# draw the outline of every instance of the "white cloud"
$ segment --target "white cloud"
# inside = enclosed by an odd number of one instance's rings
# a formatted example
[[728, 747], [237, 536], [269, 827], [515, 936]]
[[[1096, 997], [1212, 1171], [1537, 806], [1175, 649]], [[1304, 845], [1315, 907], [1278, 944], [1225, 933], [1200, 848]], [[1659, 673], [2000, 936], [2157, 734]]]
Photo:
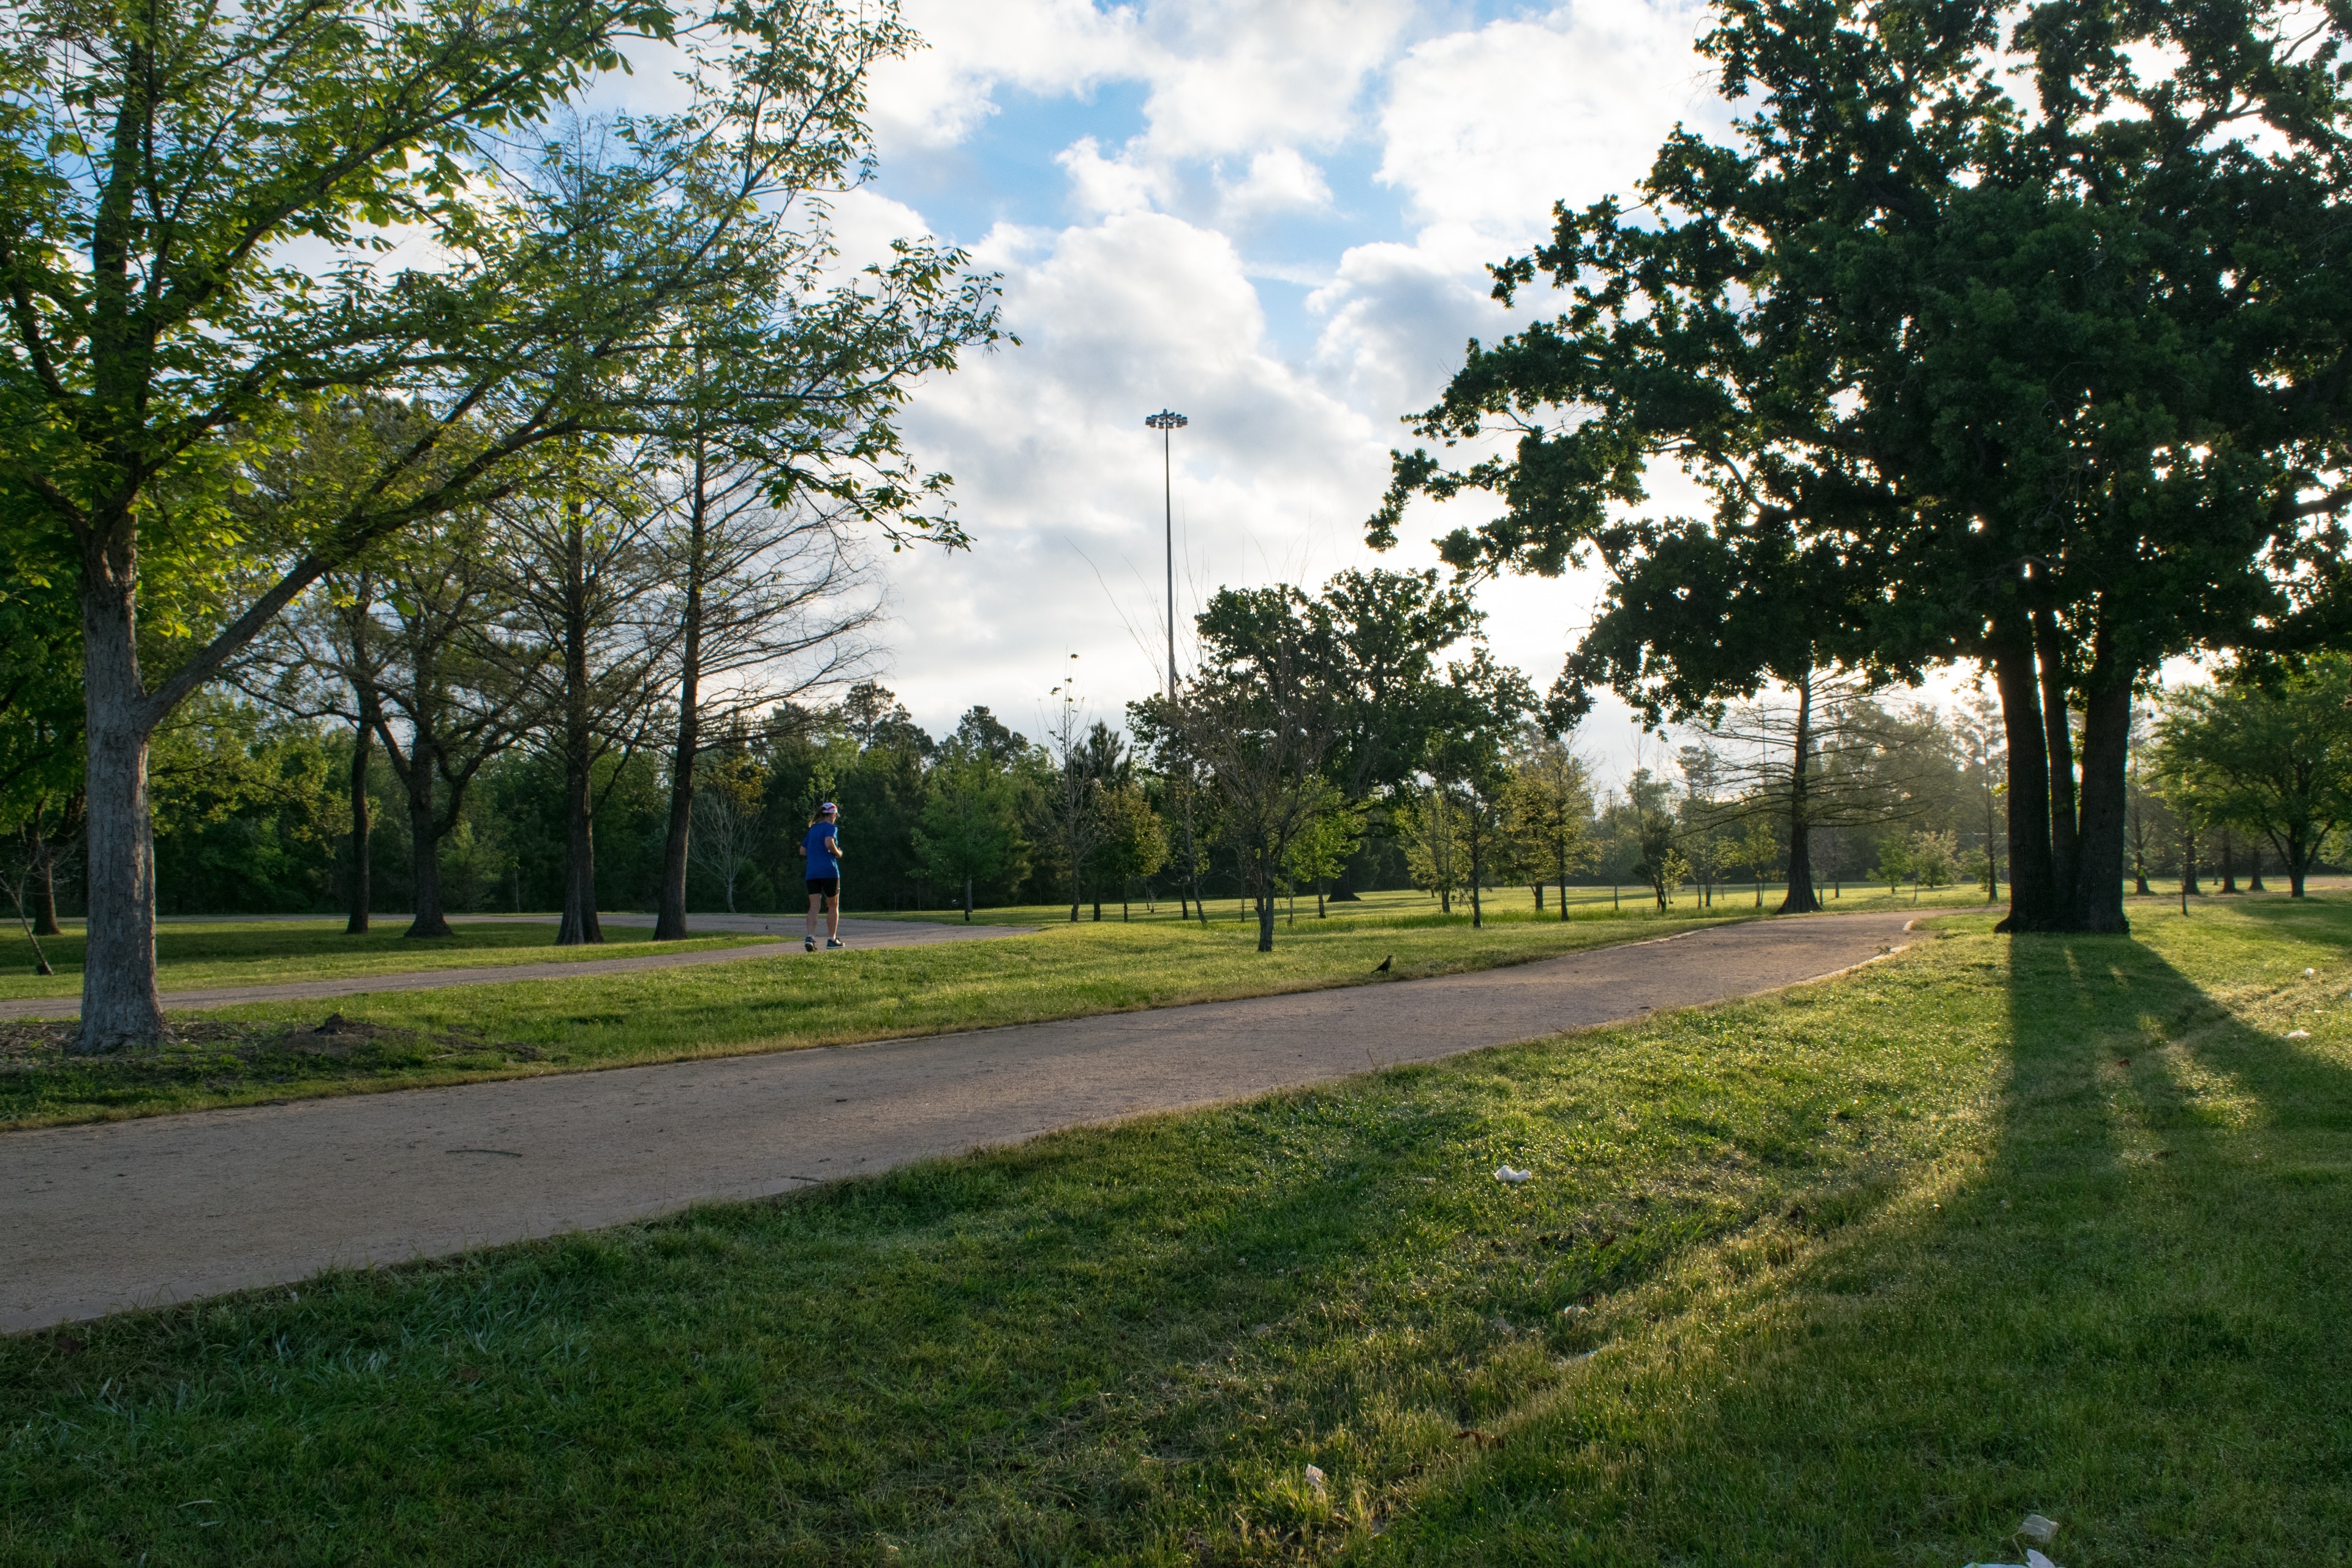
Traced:
[[1154, 6], [1149, 14], [1149, 32], [1160, 47], [1150, 65], [1148, 141], [1156, 157], [1221, 157], [1268, 145], [1324, 147], [1336, 144], [1353, 132], [1357, 100], [1412, 21], [1415, 8], [1405, 0], [1288, 0], [1275, 5], [1257, 0], [1226, 0], [1222, 4], [1170, 4]]
[[1403, 191], [1412, 213], [1424, 226], [1423, 242], [1457, 260], [1492, 260], [1495, 245], [1523, 245], [1545, 232], [1555, 199], [1579, 205], [1630, 187], [1678, 119], [1712, 122], [1720, 116], [1711, 76], [1692, 45], [1709, 13], [1694, 0], [1631, 5], [1622, 0], [1583, 0], [1542, 22], [1507, 21], [1423, 42], [1395, 67], [1380, 119], [1384, 151], [1379, 177]]
[[1237, 181], [1221, 182], [1220, 218], [1223, 222], [1244, 225], [1274, 214], [1328, 209], [1332, 195], [1321, 170], [1292, 147], [1264, 148], [1252, 156], [1245, 175]]
[[954, 145], [996, 110], [992, 94], [1000, 84], [1040, 94], [1084, 93], [1102, 81], [1132, 75], [1140, 68], [1144, 48], [1132, 6], [1099, 8], [1088, 0], [992, 0], [982, 5], [969, 0], [908, 0], [902, 15], [922, 37], [925, 47], [906, 58], [882, 63], [871, 75], [869, 110], [884, 154]]
[[1164, 197], [1170, 186], [1166, 172], [1123, 157], [1105, 158], [1096, 139], [1087, 135], [1057, 155], [1056, 161], [1070, 176], [1072, 204], [1082, 215], [1099, 216], [1150, 210]]
[[[876, 81], [887, 191], [895, 148], [936, 160], [985, 121], [1007, 89], [1076, 100], [1121, 82], [1142, 88], [1142, 129], [1108, 115], [1054, 154], [1075, 222], [1000, 226], [972, 248], [980, 265], [1004, 272], [1006, 323], [1026, 345], [982, 357], [917, 392], [906, 425], [920, 460], [956, 474], [960, 513], [976, 542], [969, 556], [913, 552], [887, 562], [897, 606], [893, 687], [935, 731], [976, 701], [1033, 732], [1076, 650], [1080, 689], [1103, 718], [1157, 685], [1163, 666], [1160, 449], [1141, 418], [1165, 405], [1192, 416], [1175, 442], [1181, 623], [1215, 587], [1282, 578], [1314, 584], [1344, 566], [1432, 564], [1435, 534], [1489, 515], [1490, 502], [1416, 507], [1394, 556], [1370, 556], [1361, 529], [1388, 479], [1387, 449], [1408, 440], [1397, 416], [1434, 401], [1472, 335], [1490, 341], [1526, 317], [1492, 302], [1484, 265], [1525, 247], [1547, 230], [1551, 203], [1631, 189], [1675, 121], [1721, 121], [1692, 40], [1706, 17], [1696, 0], [1612, 0], [1447, 33], [1435, 3], [1222, 0], [1099, 8], [1068, 0], [1008, 0], [984, 6], [909, 0], [908, 14], [935, 47]], [[1591, 613], [1599, 584], [1582, 575], [1560, 582], [1510, 580], [1482, 590], [1496, 648], [1544, 687]], [[1405, 230], [1359, 216], [1332, 187], [1342, 159], [1370, 163], [1402, 199]], [[1246, 261], [1235, 237], [1302, 215], [1337, 229], [1328, 251]], [[1312, 347], [1270, 330], [1258, 283], [1306, 284]], [[842, 216], [845, 249], [921, 217], [911, 207], [881, 203]], [[1602, 723], [1604, 752], [1626, 750], [1621, 724]], [[988, 168], [1000, 184], [1044, 172]]]

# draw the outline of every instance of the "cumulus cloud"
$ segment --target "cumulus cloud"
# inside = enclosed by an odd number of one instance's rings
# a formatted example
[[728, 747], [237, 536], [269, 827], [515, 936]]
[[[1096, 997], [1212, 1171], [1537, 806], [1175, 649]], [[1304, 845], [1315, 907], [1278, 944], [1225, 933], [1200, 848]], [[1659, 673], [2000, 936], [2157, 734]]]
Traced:
[[[1034, 731], [1076, 651], [1080, 692], [1104, 718], [1158, 684], [1163, 656], [1160, 444], [1140, 421], [1164, 405], [1193, 418], [1174, 441], [1181, 623], [1216, 586], [1285, 578], [1313, 583], [1346, 565], [1431, 563], [1433, 536], [1486, 514], [1476, 499], [1416, 510], [1394, 557], [1370, 557], [1361, 541], [1405, 413], [1433, 401], [1472, 335], [1491, 341], [1523, 318], [1493, 302], [1484, 267], [1541, 237], [1555, 198], [1580, 204], [1632, 185], [1676, 120], [1713, 126], [1722, 116], [1691, 43], [1706, 17], [1698, 0], [1597, 0], [1465, 28], [1439, 0], [1202, 0], [1103, 6], [1077, 0], [908, 1], [932, 47], [878, 74], [872, 99], [884, 156], [880, 193], [839, 208], [845, 252], [860, 254], [922, 226], [922, 203], [891, 199], [893, 158], [983, 157], [974, 133], [1018, 93], [1063, 104], [1074, 132], [1024, 173], [1054, 198], [971, 242], [977, 262], [1004, 276], [1006, 322], [1025, 345], [982, 356], [917, 391], [906, 428], [923, 463], [950, 471], [974, 549], [962, 557], [915, 551], [887, 562], [897, 608], [893, 683], [924, 723], [939, 729], [976, 700]], [[1545, 684], [1590, 613], [1597, 584], [1512, 581], [1482, 590], [1497, 650]], [[1118, 110], [1088, 125], [1084, 109], [1116, 87]], [[1250, 250], [1286, 233], [1288, 249]]]
[[1263, 148], [1252, 156], [1244, 176], [1221, 182], [1220, 220], [1232, 225], [1245, 225], [1271, 215], [1328, 209], [1333, 195], [1321, 170], [1293, 147]]
[[1132, 6], [1098, 7], [1088, 0], [994, 0], [983, 6], [966, 0], [908, 0], [901, 14], [923, 38], [924, 47], [904, 58], [884, 62], [874, 71], [869, 89], [869, 112], [885, 156], [960, 143], [996, 110], [994, 93], [1004, 85], [1040, 94], [1083, 93], [1102, 81], [1134, 75], [1146, 54]]
[[1711, 77], [1692, 45], [1708, 13], [1699, 0], [1657, 0], [1650, 5], [1584, 0], [1541, 22], [1505, 21], [1423, 41], [1395, 66], [1381, 116], [1381, 179], [1403, 192], [1410, 211], [1423, 226], [1422, 243], [1462, 258], [1491, 259], [1495, 244], [1524, 244], [1544, 232], [1555, 200], [1580, 205], [1626, 188], [1645, 171], [1654, 151], [1677, 121], [1720, 119]]

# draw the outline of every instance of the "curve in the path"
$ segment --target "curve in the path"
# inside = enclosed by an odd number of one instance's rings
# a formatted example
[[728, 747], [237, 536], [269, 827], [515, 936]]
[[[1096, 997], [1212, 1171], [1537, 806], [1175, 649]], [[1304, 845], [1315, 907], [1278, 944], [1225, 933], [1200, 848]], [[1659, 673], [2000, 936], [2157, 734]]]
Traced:
[[301, 1279], [330, 1266], [384, 1264], [659, 1215], [701, 1200], [760, 1197], [828, 1179], [1142, 1112], [1181, 1110], [1784, 986], [1862, 963], [1902, 942], [1903, 914], [1874, 914], [1757, 921], [1476, 973], [913, 1039], [302, 1102], [0, 1135], [0, 1331]]
[[[322, 980], [194, 989], [164, 993], [161, 1000], [168, 1012], [196, 1011], [257, 1003], [343, 997], [383, 992], [401, 992], [553, 979], [806, 956], [797, 941], [771, 944], [647, 954], [609, 959], [584, 959], [348, 976]], [[911, 946], [1031, 933], [1036, 927], [959, 925], [844, 919], [839, 929], [853, 948]], [[0, 1021], [25, 1019], [72, 1019], [81, 1015], [79, 997], [0, 1000]], [[778, 934], [797, 933], [797, 928], [782, 919], [769, 923]], [[755, 929], [740, 924], [727, 928], [730, 932]]]

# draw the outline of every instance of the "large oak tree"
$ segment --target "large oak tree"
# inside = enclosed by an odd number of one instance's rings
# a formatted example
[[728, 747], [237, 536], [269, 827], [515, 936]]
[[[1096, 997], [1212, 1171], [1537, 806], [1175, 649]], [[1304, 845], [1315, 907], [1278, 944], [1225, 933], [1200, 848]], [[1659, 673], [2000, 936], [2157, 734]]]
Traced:
[[[1779, 531], [1846, 585], [1835, 636], [1898, 671], [1958, 658], [1987, 663], [2000, 687], [2010, 759], [2013, 929], [2120, 930], [2124, 772], [2132, 689], [2166, 658], [2192, 648], [2291, 641], [2318, 621], [2341, 570], [2342, 439], [2352, 355], [2343, 199], [2352, 123], [2337, 77], [2344, 21], [2263, 2], [2059, 0], [2018, 11], [1977, 0], [1726, 0], [1705, 46], [1746, 115], [1729, 146], [1679, 131], [1661, 151], [1636, 204], [1559, 211], [1551, 244], [1496, 268], [1503, 300], [1544, 277], [1570, 296], [1566, 312], [1470, 356], [1420, 433], [1455, 444], [1508, 434], [1511, 449], [1455, 469], [1423, 450], [1403, 455], [1373, 537], [1390, 539], [1411, 495], [1487, 489], [1506, 500], [1503, 515], [1444, 544], [1458, 568], [1559, 571], [1642, 501], [1645, 464], [1679, 461], [1715, 490], [1717, 539]], [[1709, 631], [1694, 604], [1676, 641], [1725, 641], [1711, 679], [1730, 690], [1775, 668], [1788, 637]], [[1796, 599], [1786, 614], [1819, 626], [1822, 606]]]

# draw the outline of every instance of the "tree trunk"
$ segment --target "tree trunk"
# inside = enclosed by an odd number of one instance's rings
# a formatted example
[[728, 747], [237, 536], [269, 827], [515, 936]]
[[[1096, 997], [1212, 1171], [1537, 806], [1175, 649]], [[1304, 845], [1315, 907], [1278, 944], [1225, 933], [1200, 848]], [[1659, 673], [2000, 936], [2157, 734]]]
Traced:
[[967, 878], [964, 882], [963, 911], [966, 924], [971, 923], [973, 908], [972, 879]]
[[2283, 860], [2289, 878], [2291, 899], [2303, 899], [2305, 895], [2305, 883], [2310, 863], [2315, 857], [2317, 845], [2306, 845], [2301, 834], [2291, 832], [2284, 836], [2284, 841], [2281, 847]]
[[1257, 951], [1269, 953], [1274, 948], [1275, 910], [1270, 880], [1263, 884], [1256, 900], [1259, 931]]
[[1809, 775], [1812, 738], [1811, 721], [1812, 680], [1810, 675], [1796, 683], [1799, 705], [1792, 754], [1790, 801], [1790, 859], [1788, 882], [1780, 913], [1816, 912], [1822, 907], [1813, 885], [1810, 852]]
[[369, 931], [372, 902], [370, 852], [371, 805], [367, 783], [371, 754], [372, 731], [364, 719], [355, 729], [353, 755], [350, 775], [352, 820], [351, 837], [352, 867], [346, 934], [365, 934]]
[[2241, 892], [2237, 883], [2234, 861], [2234, 836], [2225, 830], [2221, 841], [2221, 868], [2222, 879], [2221, 894], [2235, 895]]
[[597, 944], [603, 942], [597, 912], [593, 831], [593, 797], [589, 738], [584, 732], [584, 717], [576, 731], [568, 717], [565, 758], [566, 829], [567, 836], [563, 908], [556, 942], [558, 946]]
[[[412, 841], [412, 865], [415, 893], [412, 924], [404, 934], [409, 938], [433, 939], [452, 936], [443, 907], [436, 847], [442, 828], [434, 810], [436, 767], [435, 742], [428, 723], [418, 723], [402, 773], [406, 794]], [[449, 816], [455, 821], [457, 805], [453, 800]], [[387, 754], [394, 754], [387, 742]]]
[[1481, 889], [1483, 866], [1480, 837], [1473, 838], [1471, 846], [1471, 877], [1470, 894], [1472, 905], [1474, 930], [1483, 926], [1483, 908]]
[[[2073, 842], [2075, 879], [2067, 929], [2100, 934], [2122, 934], [2129, 930], [2123, 901], [2125, 822], [2128, 801], [2127, 773], [2133, 671], [2117, 668], [2113, 661], [2103, 656], [2094, 663], [2085, 696], [2079, 826]], [[2053, 797], [2053, 812], [2073, 805], [2075, 792], [2070, 782], [2062, 797]]]
[[2261, 845], [2257, 842], [2250, 846], [2250, 874], [2247, 889], [2248, 893], [2260, 893], [2267, 890], [2263, 880]]
[[564, 902], [556, 946], [602, 944], [603, 939], [597, 915], [593, 825], [594, 803], [593, 779], [594, 743], [589, 694], [590, 674], [587, 668], [588, 593], [583, 578], [585, 552], [583, 509], [576, 501], [568, 506], [565, 544], [563, 720], [567, 843]]
[[160, 1043], [165, 1027], [155, 976], [153, 858], [146, 765], [152, 723], [136, 656], [133, 564], [95, 547], [86, 553], [80, 598], [84, 633], [88, 889], [82, 1022], [68, 1049], [78, 1055]]
[[2001, 931], [2029, 931], [2051, 929], [2053, 898], [2047, 736], [2043, 727], [2035, 657], [2032, 640], [1997, 621], [1990, 650], [2009, 757], [2008, 823], [2011, 867], [2011, 911], [1995, 928]]
[[37, 840], [36, 850], [38, 859], [32, 879], [34, 904], [32, 924], [35, 936], [58, 936], [63, 934], [58, 920], [55, 883], [57, 855], [56, 847], [46, 840]]
[[704, 457], [698, 445], [693, 474], [679, 683], [678, 727], [673, 754], [669, 811], [654, 941], [683, 940], [688, 934], [686, 906], [695, 769], [698, 755], [698, 686], [708, 529], [707, 473]]
[[2048, 917], [2052, 929], [2081, 929], [2080, 910], [2074, 907], [2082, 887], [2079, 870], [2080, 839], [2073, 743], [2067, 696], [2068, 685], [2063, 636], [2053, 615], [2043, 610], [2033, 616], [2042, 722], [2045, 731], [2048, 800], [2047, 810], [2051, 826], [2052, 893]]

